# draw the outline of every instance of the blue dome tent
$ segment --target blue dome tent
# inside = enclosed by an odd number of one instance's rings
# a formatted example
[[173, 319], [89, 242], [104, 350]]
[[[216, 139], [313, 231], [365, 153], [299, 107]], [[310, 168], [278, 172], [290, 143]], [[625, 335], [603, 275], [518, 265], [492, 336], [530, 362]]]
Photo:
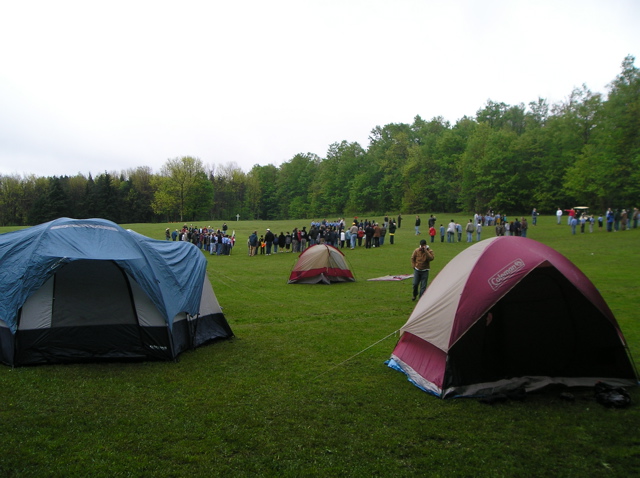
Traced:
[[0, 361], [13, 366], [46, 363], [122, 359], [175, 359], [180, 352], [216, 339], [228, 338], [233, 335], [218, 303], [206, 273], [206, 260], [198, 249], [189, 243], [153, 240], [103, 219], [80, 220], [62, 218], [36, 226], [0, 235]]

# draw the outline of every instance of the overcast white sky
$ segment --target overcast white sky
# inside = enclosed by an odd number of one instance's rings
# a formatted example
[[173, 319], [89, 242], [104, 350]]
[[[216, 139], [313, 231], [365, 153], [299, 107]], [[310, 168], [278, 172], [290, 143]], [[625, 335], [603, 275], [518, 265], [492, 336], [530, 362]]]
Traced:
[[370, 129], [390, 123], [411, 123], [417, 114], [426, 120], [440, 115], [453, 124], [464, 115], [473, 116], [489, 99], [513, 105], [545, 98], [550, 104], [565, 100], [573, 88], [585, 84], [594, 92], [606, 93], [606, 85], [615, 78], [626, 55], [640, 56], [640, 0], [439, 1], [424, 0], [164, 1], [108, 0], [54, 1], [0, 0], [0, 174], [51, 176], [114, 172], [145, 165], [158, 172], [167, 159], [188, 155], [199, 158], [207, 165], [227, 165], [234, 161], [246, 172], [254, 165], [279, 164], [307, 151], [324, 157], [330, 144], [345, 140], [367, 146]]

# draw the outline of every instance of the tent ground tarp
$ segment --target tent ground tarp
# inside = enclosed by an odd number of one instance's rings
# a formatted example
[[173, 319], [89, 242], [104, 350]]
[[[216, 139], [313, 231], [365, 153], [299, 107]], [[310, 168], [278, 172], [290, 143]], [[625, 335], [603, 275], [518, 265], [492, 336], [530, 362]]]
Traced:
[[374, 278], [368, 279], [368, 281], [400, 281], [409, 279], [413, 277], [413, 275], [411, 274], [405, 274], [401, 275], [390, 275]]

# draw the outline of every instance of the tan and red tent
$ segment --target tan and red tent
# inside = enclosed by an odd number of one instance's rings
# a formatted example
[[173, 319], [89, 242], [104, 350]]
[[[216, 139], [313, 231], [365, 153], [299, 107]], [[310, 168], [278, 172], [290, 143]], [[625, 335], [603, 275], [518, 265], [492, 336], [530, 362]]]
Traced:
[[288, 283], [311, 284], [321, 283], [330, 284], [334, 282], [341, 282], [356, 281], [347, 263], [344, 254], [338, 249], [330, 245], [324, 244], [317, 244], [308, 248], [301, 253], [290, 275]]
[[532, 239], [501, 236], [476, 243], [453, 258], [434, 279], [401, 330], [401, 336], [388, 363], [390, 367], [404, 372], [416, 386], [441, 398], [459, 396], [477, 396], [501, 393], [520, 388], [530, 391], [552, 384], [563, 384], [569, 386], [592, 386], [600, 380], [619, 387], [638, 384], [637, 377], [624, 337], [612, 312], [594, 285], [579, 269], [560, 253]]

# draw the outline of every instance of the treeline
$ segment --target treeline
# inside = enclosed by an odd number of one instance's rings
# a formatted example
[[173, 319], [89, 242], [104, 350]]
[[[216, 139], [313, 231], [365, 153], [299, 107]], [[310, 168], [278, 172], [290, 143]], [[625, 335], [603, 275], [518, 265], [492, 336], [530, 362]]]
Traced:
[[5, 225], [32, 225], [60, 217], [101, 217], [120, 223], [176, 221], [231, 220], [236, 218], [264, 219], [349, 216], [353, 214], [477, 211], [483, 212], [490, 208], [512, 214], [527, 212], [536, 206], [541, 213], [553, 213], [557, 207], [584, 205], [597, 209], [636, 206], [640, 195], [640, 73], [631, 55], [622, 62], [621, 73], [609, 84], [607, 96], [590, 91], [585, 85], [572, 91], [565, 101], [550, 105], [542, 98], [528, 104], [511, 105], [490, 101], [472, 117], [463, 117], [453, 125], [439, 116], [427, 121], [417, 115], [412, 124], [390, 124], [372, 129], [368, 147], [344, 141], [330, 145], [324, 159], [312, 153], [299, 154], [280, 165], [255, 166], [247, 173], [233, 163], [206, 168], [200, 159], [189, 157], [169, 159], [157, 174], [147, 167], [91, 176], [36, 177], [0, 176], [0, 224]]

